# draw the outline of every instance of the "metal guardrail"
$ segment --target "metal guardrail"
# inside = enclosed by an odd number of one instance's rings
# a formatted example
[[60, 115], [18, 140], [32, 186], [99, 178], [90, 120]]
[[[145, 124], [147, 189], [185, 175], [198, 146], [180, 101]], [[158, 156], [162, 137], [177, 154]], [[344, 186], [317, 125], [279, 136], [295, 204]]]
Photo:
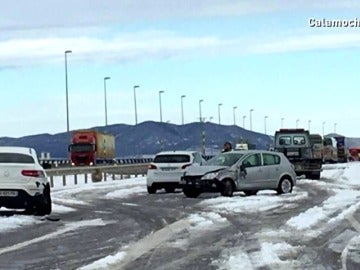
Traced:
[[146, 175], [148, 166], [148, 163], [144, 163], [140, 164], [121, 164], [115, 165], [93, 166], [71, 167], [63, 167], [48, 169], [46, 171], [50, 181], [51, 187], [54, 187], [54, 176], [62, 176], [62, 184], [63, 186], [67, 185], [68, 176], [73, 176], [74, 184], [78, 184], [78, 175], [84, 175], [85, 183], [89, 182], [88, 176], [90, 173], [92, 182], [106, 181], [108, 175], [110, 175], [113, 180], [116, 178], [114, 177], [119, 175], [120, 179], [128, 178], [132, 175], [137, 176], [142, 175]]
[[[46, 159], [41, 159], [39, 160], [41, 165], [48, 164], [52, 166], [53, 167], [59, 167], [70, 166], [70, 160], [65, 158], [44, 158]], [[151, 158], [126, 158], [124, 159], [114, 159], [117, 163], [118, 164], [137, 164], [148, 163], [152, 162], [153, 159]], [[104, 165], [106, 164], [105, 162], [101, 163], [100, 161], [99, 165]]]

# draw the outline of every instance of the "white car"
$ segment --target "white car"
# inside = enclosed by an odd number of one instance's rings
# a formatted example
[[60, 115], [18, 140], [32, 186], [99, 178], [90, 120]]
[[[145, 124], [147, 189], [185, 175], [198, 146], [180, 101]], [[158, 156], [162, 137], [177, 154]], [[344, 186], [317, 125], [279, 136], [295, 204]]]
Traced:
[[168, 151], [164, 152], [161, 152], [156, 155], [153, 161], [149, 164], [147, 174], [147, 189], [149, 194], [153, 194], [159, 189], [165, 188], [165, 192], [174, 192], [175, 189], [180, 187], [179, 185], [181, 177], [184, 175], [185, 168], [191, 165], [200, 165], [205, 162], [200, 152], [196, 151]]
[[40, 164], [36, 152], [33, 148], [21, 147], [0, 147], [0, 207], [3, 207], [11, 209], [24, 209], [29, 213], [34, 213], [38, 215], [46, 215], [51, 213], [52, 207], [51, 203], [50, 186], [46, 173], [42, 166]]

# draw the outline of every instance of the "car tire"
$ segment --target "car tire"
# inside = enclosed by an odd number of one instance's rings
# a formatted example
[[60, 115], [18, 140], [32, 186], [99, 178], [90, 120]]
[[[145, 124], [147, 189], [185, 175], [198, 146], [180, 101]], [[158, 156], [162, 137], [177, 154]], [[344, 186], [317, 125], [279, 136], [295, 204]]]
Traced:
[[221, 193], [222, 196], [231, 197], [233, 196], [234, 188], [234, 186], [231, 180], [227, 179], [228, 180], [224, 180]]
[[50, 187], [48, 186], [46, 186], [45, 190], [44, 188], [44, 193], [42, 197], [42, 200], [39, 202], [38, 203], [36, 207], [36, 214], [39, 215], [48, 215], [51, 213], [52, 209], [52, 202], [50, 192]]
[[256, 195], [258, 191], [256, 190], [248, 190], [244, 191], [245, 195], [248, 196], [252, 196]]
[[293, 183], [291, 179], [287, 177], [284, 178], [283, 177], [279, 183], [279, 185], [277, 191], [278, 194], [282, 194], [291, 193], [293, 188]]
[[175, 192], [175, 188], [171, 187], [167, 187], [166, 189], [165, 187], [165, 191], [168, 193], [174, 193]]
[[153, 187], [147, 186], [147, 190], [149, 194], [155, 194], [157, 190], [157, 189]]
[[186, 197], [191, 198], [196, 198], [200, 195], [201, 191], [197, 189], [193, 188], [183, 188], [183, 192]]

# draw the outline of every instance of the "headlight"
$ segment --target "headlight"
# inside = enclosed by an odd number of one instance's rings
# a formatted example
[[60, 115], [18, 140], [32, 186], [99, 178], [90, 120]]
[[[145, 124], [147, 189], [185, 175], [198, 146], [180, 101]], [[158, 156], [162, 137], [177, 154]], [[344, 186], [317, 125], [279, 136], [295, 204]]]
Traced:
[[201, 179], [202, 180], [208, 180], [213, 179], [217, 177], [217, 173], [207, 173], [209, 174], [205, 174]]

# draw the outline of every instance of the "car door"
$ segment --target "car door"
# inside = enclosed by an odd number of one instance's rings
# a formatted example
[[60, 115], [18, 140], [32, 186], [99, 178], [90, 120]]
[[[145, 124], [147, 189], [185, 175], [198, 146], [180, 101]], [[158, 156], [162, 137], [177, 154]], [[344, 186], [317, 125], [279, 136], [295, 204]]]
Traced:
[[280, 164], [281, 163], [281, 159], [279, 155], [271, 153], [262, 153], [263, 161], [263, 167], [264, 179], [263, 184], [264, 188], [268, 189], [272, 189], [277, 187], [280, 176], [282, 172]]
[[244, 189], [260, 189], [262, 184], [264, 180], [264, 174], [262, 166], [261, 156], [260, 152], [255, 154], [251, 154], [245, 157], [243, 161], [241, 162], [241, 166], [245, 169], [243, 170], [238, 170], [237, 185], [239, 190]]

